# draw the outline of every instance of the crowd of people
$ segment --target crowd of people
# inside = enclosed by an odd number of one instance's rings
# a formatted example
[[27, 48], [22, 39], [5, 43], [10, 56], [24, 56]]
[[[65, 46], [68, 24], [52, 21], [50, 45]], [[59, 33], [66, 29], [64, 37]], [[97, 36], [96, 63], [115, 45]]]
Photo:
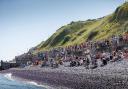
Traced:
[[99, 66], [98, 64], [97, 61], [100, 60], [102, 64], [100, 66], [104, 66], [108, 64], [109, 61], [114, 62], [114, 61], [118, 61], [126, 59], [128, 59], [128, 33], [123, 34], [125, 35], [117, 36], [112, 36], [111, 38], [100, 41], [89, 41], [82, 43], [79, 45], [68, 46], [64, 48], [52, 49], [52, 50], [45, 53], [46, 54], [44, 60], [45, 58], [45, 64], [49, 59], [51, 67], [58, 67], [59, 64], [64, 64], [61, 62], [70, 62], [70, 67], [77, 66], [86, 66], [84, 67], [88, 69], [91, 68], [95, 68]]

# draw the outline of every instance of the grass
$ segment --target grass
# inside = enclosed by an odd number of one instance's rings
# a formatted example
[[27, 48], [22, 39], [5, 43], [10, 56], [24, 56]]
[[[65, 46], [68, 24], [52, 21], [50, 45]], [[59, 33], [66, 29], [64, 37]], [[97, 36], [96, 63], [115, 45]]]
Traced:
[[103, 17], [104, 18], [90, 20], [90, 19], [86, 21], [82, 21], [72, 22], [70, 24], [63, 26], [54, 33], [49, 39], [37, 46], [39, 49], [37, 52], [40, 51], [47, 50], [58, 47], [64, 47], [70, 45], [81, 44], [79, 43], [84, 42], [89, 39], [94, 41], [101, 40], [109, 38], [113, 35], [118, 35], [123, 34], [123, 33], [128, 31], [128, 3], [124, 3], [123, 5], [118, 7], [115, 12], [110, 15]]

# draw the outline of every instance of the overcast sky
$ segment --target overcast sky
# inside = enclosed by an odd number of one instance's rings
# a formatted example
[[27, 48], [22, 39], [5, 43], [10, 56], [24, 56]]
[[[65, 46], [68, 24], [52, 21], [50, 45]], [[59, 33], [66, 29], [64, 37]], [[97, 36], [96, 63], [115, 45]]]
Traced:
[[70, 23], [72, 21], [84, 20], [91, 19], [99, 18], [112, 13], [116, 8], [124, 2], [124, 0], [0, 0], [0, 60], [10, 60], [14, 58], [16, 56], [28, 51], [28, 49], [35, 46], [41, 42], [41, 41], [45, 40], [49, 37], [59, 28], [63, 25]]

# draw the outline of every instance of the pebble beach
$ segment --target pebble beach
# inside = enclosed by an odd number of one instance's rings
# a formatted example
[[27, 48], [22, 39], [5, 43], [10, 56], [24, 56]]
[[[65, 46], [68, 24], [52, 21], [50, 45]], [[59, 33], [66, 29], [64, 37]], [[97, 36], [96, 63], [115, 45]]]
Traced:
[[86, 68], [82, 66], [78, 67], [67, 67], [61, 66], [58, 68], [52, 69], [54, 68], [46, 67], [42, 68], [38, 66], [29, 67], [23, 68], [13, 68], [8, 70], [2, 71], [0, 72], [3, 73], [12, 73], [13, 76], [29, 80], [34, 81], [40, 84], [47, 84], [53, 86], [54, 86], [59, 89], [128, 89], [128, 62], [125, 60], [121, 61], [115, 62], [110, 63], [107, 65], [103, 67], [99, 67], [95, 69], [84, 69]]

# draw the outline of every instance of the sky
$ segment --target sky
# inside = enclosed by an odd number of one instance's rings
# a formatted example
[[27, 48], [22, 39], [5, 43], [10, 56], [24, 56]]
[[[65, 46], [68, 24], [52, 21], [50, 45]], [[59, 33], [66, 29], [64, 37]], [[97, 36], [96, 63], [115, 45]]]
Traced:
[[115, 11], [116, 8], [124, 2], [124, 0], [0, 0], [0, 60], [11, 60], [17, 56], [22, 54], [26, 52], [32, 47], [36, 46], [37, 45], [41, 42], [46, 40], [47, 39], [54, 33], [55, 33], [58, 28], [71, 22], [72, 21], [77, 21], [81, 20], [83, 21], [89, 19], [94, 19], [102, 17], [110, 14]]

